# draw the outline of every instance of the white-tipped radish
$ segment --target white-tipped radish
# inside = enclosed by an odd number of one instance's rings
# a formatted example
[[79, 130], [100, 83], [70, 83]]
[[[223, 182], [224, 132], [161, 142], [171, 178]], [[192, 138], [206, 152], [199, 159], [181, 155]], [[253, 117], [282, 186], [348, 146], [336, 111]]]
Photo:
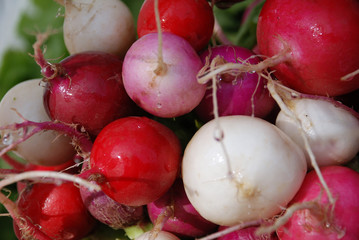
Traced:
[[[39, 86], [41, 79], [33, 79], [19, 83], [9, 90], [0, 102], [0, 126], [5, 126], [16, 123], [20, 123], [26, 120], [37, 122], [51, 121], [44, 107], [43, 101], [44, 87]], [[70, 160], [75, 153], [75, 149], [71, 144], [71, 139], [54, 131], [44, 131], [34, 135], [27, 140], [17, 145], [16, 149], [13, 151], [32, 164], [50, 166], [62, 164]], [[9, 145], [19, 137], [16, 133], [10, 132], [6, 130], [0, 130], [1, 139], [4, 145]]]
[[301, 126], [298, 126], [294, 119], [283, 110], [279, 112], [276, 121], [276, 125], [295, 141], [305, 152], [307, 156], [308, 166], [310, 166], [310, 159], [307, 153], [303, 139], [300, 131], [304, 131], [309, 143], [311, 149], [319, 166], [338, 165], [348, 162], [354, 158], [359, 151], [359, 119], [355, 116], [353, 111], [349, 110], [338, 102], [323, 97], [317, 98], [309, 97], [301, 97], [290, 99], [286, 99], [286, 104], [300, 121]]
[[94, 1], [96, 0], [72, 0], [70, 1], [64, 1], [65, 9], [65, 18], [63, 27], [64, 31], [64, 38], [66, 46], [71, 55], [72, 54], [87, 51], [100, 51], [115, 54], [123, 58], [128, 49], [135, 40], [135, 26], [133, 17], [129, 9], [122, 1], [118, 0]]
[[187, 195], [191, 203], [202, 216], [210, 221], [220, 225], [233, 225], [243, 222], [259, 219], [272, 217], [281, 211], [293, 197], [299, 188], [304, 178], [307, 168], [304, 152], [290, 138], [274, 125], [264, 120], [255, 117], [243, 116], [225, 116], [211, 121], [202, 126], [193, 137], [187, 146], [184, 153], [182, 168], [183, 181]]

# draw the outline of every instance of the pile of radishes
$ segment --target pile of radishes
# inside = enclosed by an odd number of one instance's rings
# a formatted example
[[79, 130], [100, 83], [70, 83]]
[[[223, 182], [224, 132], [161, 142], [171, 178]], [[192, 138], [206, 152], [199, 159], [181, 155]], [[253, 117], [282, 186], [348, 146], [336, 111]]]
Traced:
[[[43, 49], [50, 31], [38, 34], [33, 46], [33, 58], [40, 67], [43, 78], [24, 81], [10, 89], [0, 102], [0, 157], [13, 167], [0, 170], [0, 189], [16, 183], [19, 196], [15, 203], [2, 191], [0, 200], [13, 219], [16, 236], [20, 239], [90, 239], [100, 224], [116, 230], [124, 229], [129, 239], [351, 239], [359, 239], [359, 173], [348, 166], [358, 161], [359, 135], [358, 91], [359, 87], [359, 2], [355, 0], [332, 1], [328, 0], [266, 0], [258, 19], [256, 48], [248, 49], [232, 44], [217, 35], [218, 26], [212, 8], [229, 8], [241, 1], [173, 0], [145, 0], [140, 10], [136, 28], [130, 9], [120, 0], [77, 0], [65, 1], [57, 0], [65, 9], [63, 35], [70, 56], [56, 63], [46, 60]], [[136, 234], [130, 234], [128, 229], [136, 227]]]

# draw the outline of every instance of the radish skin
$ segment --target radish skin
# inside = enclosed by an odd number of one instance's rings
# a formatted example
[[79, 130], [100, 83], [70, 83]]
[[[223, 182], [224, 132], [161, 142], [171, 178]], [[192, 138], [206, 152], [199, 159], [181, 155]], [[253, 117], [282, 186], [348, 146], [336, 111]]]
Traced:
[[[350, 112], [346, 110], [338, 104], [334, 106], [334, 103], [327, 100], [306, 98], [293, 99], [287, 100], [287, 105], [300, 120], [302, 129], [305, 133], [318, 165], [323, 166], [344, 164], [352, 160], [359, 151], [359, 119]], [[280, 111], [276, 120], [276, 125], [295, 141], [306, 153], [303, 140], [298, 128], [292, 117], [288, 116], [284, 111]], [[310, 159], [306, 152], [308, 165], [310, 166]]]
[[[208, 220], [219, 225], [229, 226], [248, 221], [265, 218], [269, 218], [280, 212], [294, 196], [303, 181], [307, 168], [304, 152], [292, 140], [273, 124], [258, 118], [246, 116], [228, 116], [217, 118], [223, 131], [223, 145], [212, 136], [218, 130], [215, 120], [206, 123], [193, 137], [185, 149], [182, 166], [182, 175], [186, 193], [191, 203], [202, 216]], [[226, 153], [222, 147], [225, 146]]]

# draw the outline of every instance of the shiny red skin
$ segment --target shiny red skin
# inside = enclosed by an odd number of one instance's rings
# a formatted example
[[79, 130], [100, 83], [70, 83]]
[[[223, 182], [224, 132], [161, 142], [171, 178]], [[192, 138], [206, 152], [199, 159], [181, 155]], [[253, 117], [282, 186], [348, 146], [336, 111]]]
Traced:
[[[197, 52], [205, 48], [208, 44], [212, 36], [214, 24], [214, 17], [212, 9], [206, 0], [159, 0], [159, 11], [161, 22], [161, 28], [163, 32], [169, 32], [185, 38]], [[149, 33], [158, 32], [156, 24], [154, 8], [154, 0], [145, 0], [140, 10], [137, 22], [137, 28], [138, 36], [141, 37]]]
[[[244, 73], [236, 78], [230, 75], [224, 76], [220, 76], [220, 80], [217, 86], [217, 96], [218, 112], [219, 116], [240, 115], [253, 115], [257, 117], [264, 118], [274, 109], [275, 103], [269, 92], [265, 86], [266, 82], [262, 77], [258, 83], [258, 73]], [[220, 46], [213, 47], [203, 52], [200, 56], [204, 65], [208, 56], [211, 62], [215, 57], [219, 56], [227, 62], [239, 63], [239, 58], [243, 61], [246, 60], [251, 64], [258, 64], [262, 59], [253, 56], [256, 55], [250, 50], [239, 46], [219, 45]], [[210, 81], [205, 95], [200, 103], [196, 108], [195, 111], [201, 120], [206, 122], [214, 118], [213, 109], [213, 95], [212, 82]], [[254, 110], [252, 107], [252, 100], [253, 98]]]
[[[42, 231], [54, 240], [76, 240], [81, 239], [91, 232], [94, 228], [96, 224], [95, 220], [88, 212], [81, 199], [79, 188], [69, 181], [60, 185], [44, 183], [36, 183], [22, 191], [17, 201], [17, 205], [24, 215], [31, 219], [32, 224], [40, 226]], [[15, 226], [15, 232], [20, 240], [21, 238]]]
[[279, 53], [286, 45], [290, 50], [290, 56], [286, 61], [273, 67], [276, 77], [290, 87], [300, 92], [327, 96], [336, 96], [348, 93], [359, 88], [359, 75], [357, 75], [349, 81], [341, 81], [340, 78], [358, 69], [359, 65], [359, 2], [356, 0], [344, 0], [340, 1], [330, 0], [267, 0], [264, 5], [258, 20], [257, 31], [257, 38], [260, 55], [272, 56]]
[[101, 185], [103, 192], [116, 201], [129, 206], [138, 206], [147, 204], [157, 199], [169, 189], [175, 180], [179, 170], [181, 155], [181, 146], [178, 138], [170, 129], [156, 121], [145, 117], [126, 117], [117, 120], [111, 123], [104, 128], [96, 138], [91, 154], [90, 163], [92, 170], [101, 174], [105, 177], [97, 183]]
[[132, 115], [134, 111], [135, 105], [127, 94], [123, 86], [122, 79], [122, 60], [115, 56], [110, 54], [99, 52], [84, 52], [66, 57], [58, 66], [58, 73], [55, 78], [50, 79], [44, 97], [45, 105], [51, 119], [71, 124], [78, 124], [82, 126], [93, 136], [97, 135], [103, 127], [114, 120], [124, 116]]
[[[336, 200], [334, 211], [334, 221], [330, 223], [331, 228], [324, 227], [324, 216], [317, 218], [308, 210], [302, 210], [296, 211], [286, 224], [277, 230], [277, 234], [281, 240], [294, 240], [298, 239], [313, 240], [331, 240], [338, 239], [338, 233], [334, 228], [344, 230], [345, 234], [340, 240], [355, 240], [359, 239], [359, 230], [358, 226], [359, 218], [359, 173], [347, 167], [341, 166], [330, 166], [321, 168], [322, 174], [333, 196]], [[315, 200], [319, 199], [322, 204], [328, 203], [327, 197], [320, 183], [316, 173], [312, 170], [306, 176], [300, 189], [292, 201], [291, 204]]]

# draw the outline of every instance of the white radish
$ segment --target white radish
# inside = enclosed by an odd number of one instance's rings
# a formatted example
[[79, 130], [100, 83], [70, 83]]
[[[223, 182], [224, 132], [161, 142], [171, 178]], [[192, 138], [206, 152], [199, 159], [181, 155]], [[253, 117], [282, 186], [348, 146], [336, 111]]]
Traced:
[[[16, 123], [20, 123], [26, 120], [37, 122], [41, 122], [50, 121], [43, 104], [43, 99], [44, 87], [40, 86], [41, 79], [32, 79], [20, 83], [11, 88], [2, 99], [0, 103], [0, 126], [5, 126]], [[44, 131], [34, 135], [25, 141], [17, 145], [17, 147], [13, 151], [32, 164], [49, 166], [54, 165], [58, 165], [68, 161], [74, 156], [75, 150], [71, 143], [71, 139], [54, 131]], [[18, 138], [21, 137], [21, 134], [7, 131], [9, 130], [1, 130], [0, 133], [2, 141], [4, 145], [9, 145]]]
[[135, 28], [134, 19], [128, 7], [122, 1], [118, 0], [94, 1], [96, 0], [72, 0], [70, 1], [64, 1], [65, 9], [65, 18], [63, 27], [65, 44], [70, 54], [73, 54], [86, 51], [100, 51], [115, 54], [123, 58], [128, 49], [135, 40]]
[[280, 111], [276, 120], [276, 125], [295, 141], [306, 153], [308, 164], [310, 167], [310, 159], [305, 149], [305, 145], [302, 137], [300, 131], [304, 131], [305, 135], [308, 140], [311, 149], [315, 157], [318, 166], [338, 165], [351, 161], [359, 151], [359, 120], [354, 114], [339, 103], [325, 98], [311, 98], [307, 97], [301, 97], [290, 99], [286, 99], [286, 104], [299, 120], [301, 124], [300, 129], [295, 120], [284, 111]]
[[304, 153], [290, 138], [274, 125], [264, 120], [255, 117], [243, 116], [226, 116], [210, 121], [199, 129], [190, 141], [185, 149], [182, 166], [182, 173], [185, 189], [190, 202], [203, 217], [216, 224], [229, 226], [243, 222], [272, 217], [283, 209], [294, 196], [301, 185], [307, 170], [307, 166]]

